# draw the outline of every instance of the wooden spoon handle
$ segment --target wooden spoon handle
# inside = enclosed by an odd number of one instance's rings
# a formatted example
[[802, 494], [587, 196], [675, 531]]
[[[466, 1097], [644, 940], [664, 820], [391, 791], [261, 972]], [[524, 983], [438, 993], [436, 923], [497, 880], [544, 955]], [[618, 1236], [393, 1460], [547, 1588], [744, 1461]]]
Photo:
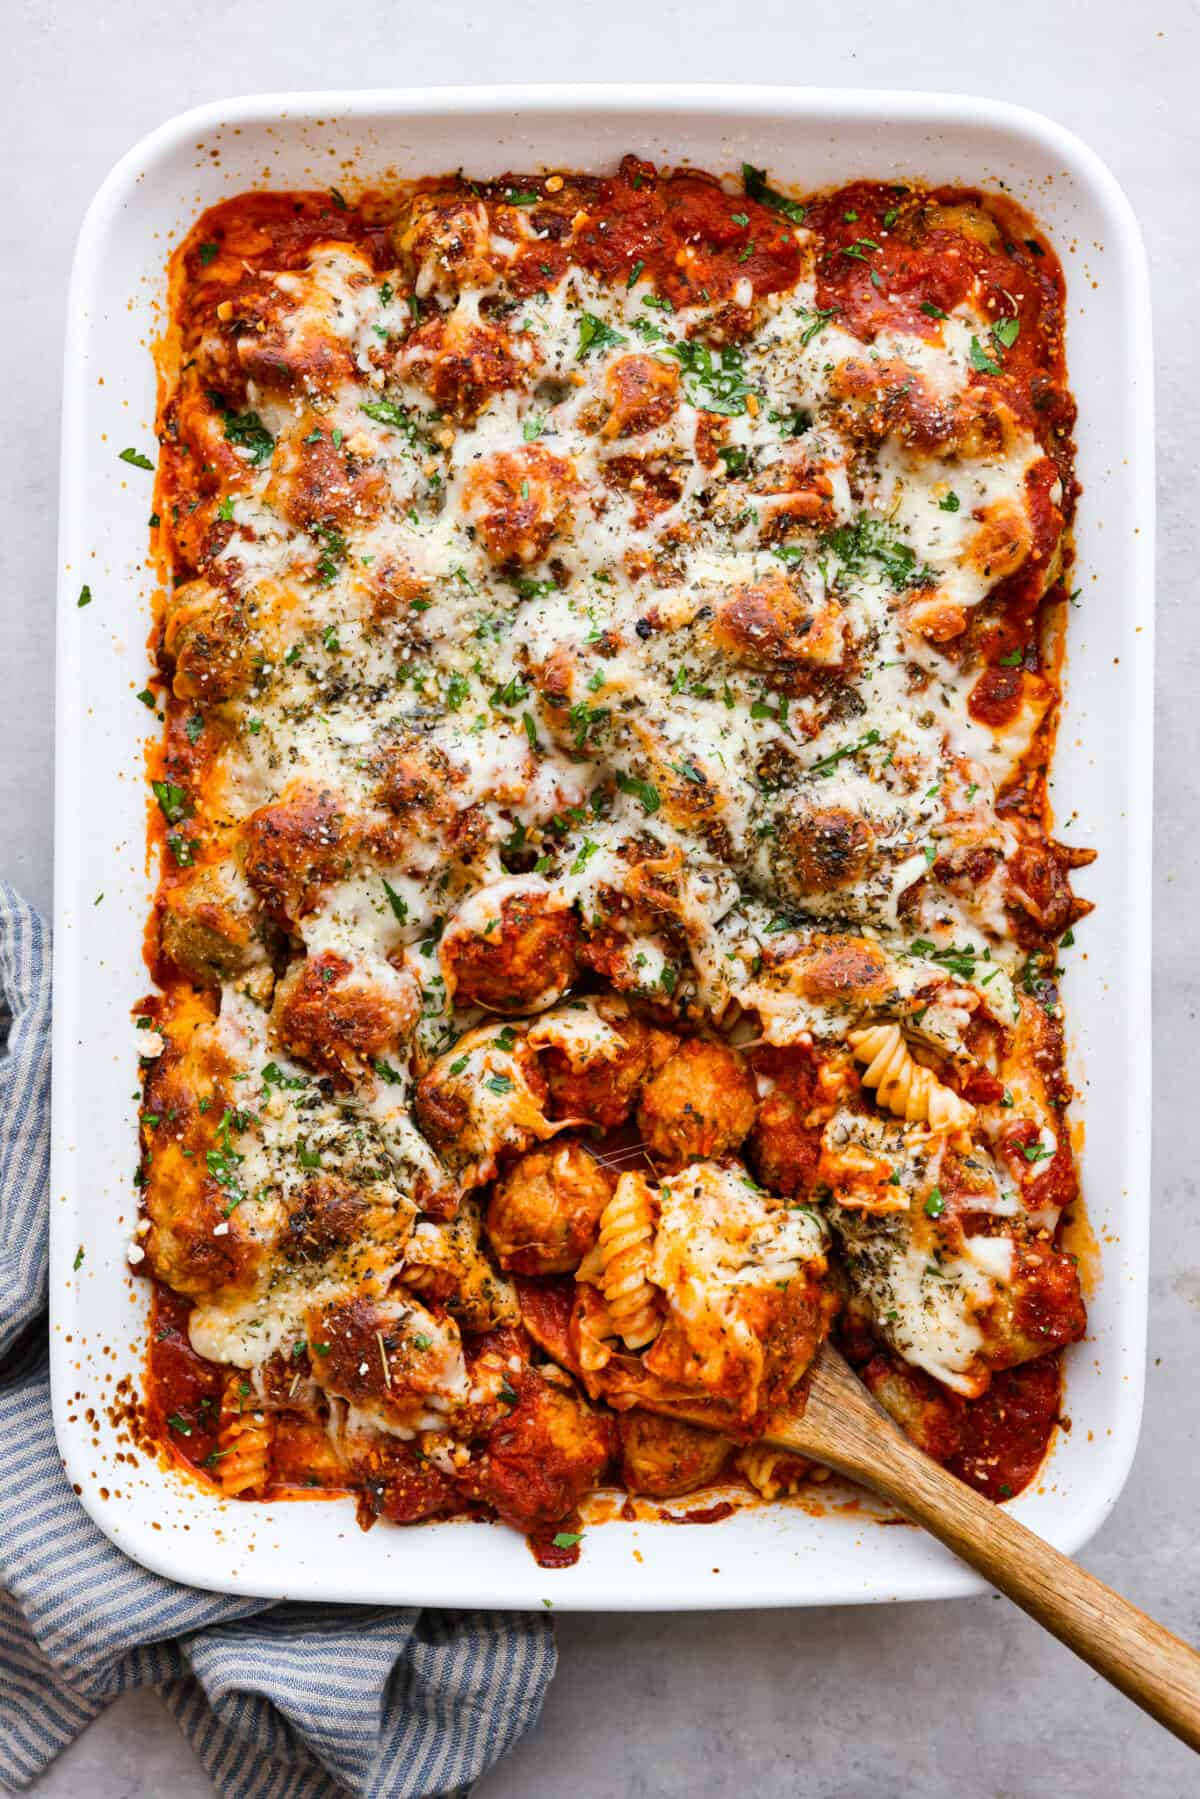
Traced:
[[[1200, 1751], [1200, 1654], [1048, 1544], [1009, 1514], [958, 1481], [902, 1437], [877, 1431], [857, 1454], [849, 1444], [843, 1445], [842, 1471], [873, 1488], [947, 1546], [1193, 1750]], [[787, 1429], [771, 1432], [772, 1440], [781, 1442]]]

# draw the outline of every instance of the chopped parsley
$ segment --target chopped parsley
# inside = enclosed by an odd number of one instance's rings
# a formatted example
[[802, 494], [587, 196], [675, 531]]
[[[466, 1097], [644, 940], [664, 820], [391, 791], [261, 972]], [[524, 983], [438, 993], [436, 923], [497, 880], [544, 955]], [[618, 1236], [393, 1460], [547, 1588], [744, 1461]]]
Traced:
[[222, 406], [221, 413], [224, 435], [227, 441], [246, 452], [251, 466], [256, 467], [262, 466], [270, 461], [275, 447], [275, 439], [263, 423], [257, 411], [249, 411], [239, 414]]
[[658, 811], [661, 803], [658, 789], [653, 783], [630, 775], [622, 771], [617, 771], [616, 780], [618, 788], [621, 792], [637, 799], [647, 814], [653, 814]]
[[389, 905], [397, 922], [403, 925], [408, 922], [409, 910], [406, 899], [383, 877], [383, 885]]
[[750, 199], [780, 213], [796, 224], [802, 224], [806, 216], [806, 206], [788, 198], [767, 184], [764, 170], [757, 169], [748, 163], [743, 163], [742, 172], [744, 189]]
[[175, 824], [188, 815], [189, 807], [188, 796], [183, 788], [169, 781], [153, 780], [151, 786], [161, 812], [167, 823]]
[[715, 354], [708, 346], [689, 339], [663, 349], [659, 354], [676, 359], [690, 384], [689, 399], [699, 409], [725, 416], [740, 416], [747, 412], [746, 397], [753, 391], [746, 379], [743, 352], [735, 346], [725, 346]]
[[360, 409], [364, 414], [375, 422], [386, 425], [412, 438], [416, 436], [416, 426], [404, 408], [393, 402], [382, 399], [360, 404]]
[[585, 359], [593, 350], [620, 346], [628, 341], [626, 336], [614, 330], [591, 312], [583, 311], [579, 319], [579, 341], [576, 354], [579, 361]]
[[844, 760], [855, 756], [865, 749], [871, 747], [880, 741], [880, 732], [873, 727], [861, 737], [832, 751], [809, 766], [807, 772], [818, 777], [827, 777]]
[[122, 450], [119, 456], [120, 460], [130, 465], [143, 470], [153, 471], [154, 465], [150, 459], [134, 448], [130, 447]]
[[1002, 372], [1001, 365], [990, 356], [981, 345], [977, 336], [972, 334], [969, 345], [969, 359], [971, 367], [974, 371], [999, 376]]

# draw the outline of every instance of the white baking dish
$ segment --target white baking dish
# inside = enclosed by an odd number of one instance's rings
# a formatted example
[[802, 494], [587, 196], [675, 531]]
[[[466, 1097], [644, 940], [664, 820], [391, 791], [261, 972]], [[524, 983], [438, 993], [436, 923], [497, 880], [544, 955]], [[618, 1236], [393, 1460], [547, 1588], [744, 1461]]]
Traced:
[[1007, 105], [945, 96], [785, 89], [579, 88], [412, 91], [258, 97], [206, 107], [171, 121], [132, 150], [106, 180], [83, 223], [72, 280], [66, 352], [58, 651], [56, 974], [51, 1290], [56, 1425], [65, 1466], [91, 1516], [134, 1559], [185, 1582], [242, 1593], [326, 1599], [616, 1609], [751, 1606], [929, 1598], [977, 1591], [980, 1582], [916, 1530], [884, 1528], [860, 1510], [814, 1515], [797, 1505], [747, 1510], [711, 1529], [611, 1523], [591, 1531], [579, 1566], [553, 1573], [538, 1569], [520, 1537], [500, 1527], [462, 1522], [359, 1532], [349, 1502], [228, 1505], [131, 1448], [120, 1422], [122, 1377], [140, 1381], [145, 1329], [145, 1286], [129, 1275], [124, 1252], [135, 1216], [136, 1037], [129, 1012], [148, 985], [140, 947], [152, 884], [144, 849], [143, 706], [150, 579], [145, 560], [153, 476], [118, 460], [127, 445], [152, 455], [155, 387], [150, 345], [161, 325], [166, 257], [203, 206], [253, 186], [317, 186], [460, 167], [481, 175], [558, 166], [609, 168], [624, 151], [726, 171], [748, 160], [808, 190], [862, 176], [1005, 186], [1037, 213], [1063, 256], [1069, 287], [1069, 365], [1080, 408], [1079, 608], [1073, 613], [1055, 797], [1065, 835], [1102, 851], [1079, 885], [1099, 908], [1079, 932], [1065, 981], [1089, 1214], [1103, 1251], [1088, 1340], [1067, 1355], [1070, 1421], [1037, 1485], [1013, 1509], [1054, 1544], [1073, 1552], [1097, 1529], [1121, 1490], [1137, 1440], [1143, 1385], [1150, 1108], [1149, 1016], [1152, 717], [1153, 447], [1148, 283], [1137, 223], [1111, 176], [1084, 146], [1049, 121]]

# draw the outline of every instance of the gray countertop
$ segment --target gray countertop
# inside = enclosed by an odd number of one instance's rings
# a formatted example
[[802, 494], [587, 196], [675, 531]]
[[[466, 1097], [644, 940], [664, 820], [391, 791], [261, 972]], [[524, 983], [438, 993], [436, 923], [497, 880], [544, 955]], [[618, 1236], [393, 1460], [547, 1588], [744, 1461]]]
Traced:
[[[247, 90], [534, 79], [736, 80], [957, 90], [1015, 100], [1050, 114], [1085, 138], [1117, 173], [1142, 221], [1154, 277], [1160, 413], [1159, 679], [1156, 862], [1155, 1207], [1146, 1421], [1125, 1495], [1081, 1560], [1176, 1631], [1200, 1640], [1200, 1568], [1195, 1527], [1200, 1461], [1191, 1361], [1200, 1347], [1200, 1227], [1192, 1162], [1200, 1113], [1188, 1086], [1197, 1004], [1197, 810], [1200, 611], [1192, 618], [1200, 548], [1194, 432], [1200, 341], [1189, 322], [1200, 284], [1196, 198], [1200, 185], [1200, 20], [1194, 0], [1010, 0], [1006, 3], [851, 0], [820, 9], [764, 0], [752, 9], [717, 1], [563, 0], [545, 12], [444, 0], [433, 6], [365, 0], [342, 16], [317, 0], [209, 0], [207, 7], [167, 7], [144, 0], [10, 0], [5, 19], [11, 78], [0, 133], [4, 197], [0, 286], [9, 424], [0, 436], [5, 611], [0, 718], [0, 871], [47, 907], [51, 888], [52, 698], [58, 403], [65, 281], [80, 214], [111, 162], [150, 126], [197, 102]], [[480, 1799], [717, 1796], [824, 1799], [1120, 1795], [1173, 1799], [1197, 1786], [1189, 1755], [998, 1597], [932, 1605], [704, 1616], [562, 1618], [560, 1670], [538, 1728], [477, 1790]], [[152, 1693], [127, 1696], [87, 1731], [36, 1787], [42, 1799], [205, 1795], [210, 1790]]]

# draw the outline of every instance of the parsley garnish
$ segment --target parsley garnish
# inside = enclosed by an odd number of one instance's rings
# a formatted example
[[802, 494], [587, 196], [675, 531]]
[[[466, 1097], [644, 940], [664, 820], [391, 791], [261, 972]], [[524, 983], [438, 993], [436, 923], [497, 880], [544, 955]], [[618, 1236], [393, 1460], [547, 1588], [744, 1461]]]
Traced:
[[579, 320], [579, 342], [577, 350], [577, 359], [582, 360], [594, 349], [616, 347], [629, 341], [626, 336], [614, 330], [592, 313], [583, 311]]
[[880, 732], [873, 727], [861, 737], [853, 742], [839, 747], [809, 766], [807, 772], [818, 777], [824, 777], [830, 774], [844, 759], [855, 756], [863, 750], [880, 742]]
[[805, 206], [785, 196], [767, 185], [764, 170], [757, 169], [745, 162], [742, 169], [744, 189], [750, 199], [780, 213], [796, 224], [803, 223], [806, 213]]
[[663, 349], [661, 354], [676, 359], [692, 384], [688, 397], [697, 408], [724, 416], [740, 416], [746, 412], [746, 396], [752, 391], [745, 377], [743, 353], [734, 346], [725, 346], [715, 356], [708, 346], [690, 339]]
[[616, 774], [616, 783], [621, 792], [638, 799], [647, 814], [654, 814], [660, 809], [660, 796], [658, 790], [654, 784], [618, 770]]
[[404, 409], [396, 403], [384, 400], [361, 403], [360, 410], [374, 421], [388, 426], [410, 437], [416, 436], [416, 427]]
[[271, 460], [276, 441], [255, 410], [241, 414], [222, 408], [222, 420], [225, 439], [236, 447], [246, 451], [251, 466], [260, 467]]
[[151, 786], [160, 809], [167, 822], [173, 824], [178, 822], [188, 814], [188, 797], [184, 789], [169, 781], [153, 780]]
[[969, 358], [972, 369], [977, 372], [998, 375], [1002, 373], [1001, 366], [984, 350], [976, 335], [971, 335], [969, 349]]
[[398, 923], [404, 926], [408, 921], [409, 911], [407, 903], [401, 894], [396, 891], [384, 877], [383, 884], [388, 902]]

